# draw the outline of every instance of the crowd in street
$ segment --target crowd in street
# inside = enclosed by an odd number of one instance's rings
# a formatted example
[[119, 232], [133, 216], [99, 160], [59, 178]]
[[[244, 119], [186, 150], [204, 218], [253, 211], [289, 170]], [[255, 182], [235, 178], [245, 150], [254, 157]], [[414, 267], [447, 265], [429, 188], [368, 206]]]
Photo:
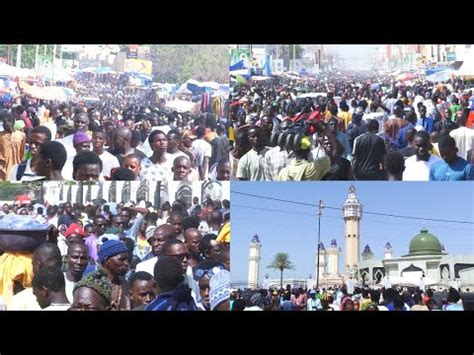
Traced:
[[[85, 205], [66, 203], [53, 204], [46, 206], [33, 203], [22, 203], [15, 205], [4, 204], [0, 215], [0, 310], [172, 310], [191, 311], [229, 310], [230, 284], [230, 204], [228, 200], [213, 200], [208, 198], [201, 202], [196, 196], [190, 205], [179, 200], [164, 203], [160, 208], [154, 208], [149, 201], [111, 203], [98, 199]], [[48, 230], [45, 239], [40, 238], [40, 230]], [[24, 244], [26, 236], [30, 242]]]
[[123, 180], [178, 181], [230, 180], [229, 156], [230, 144], [225, 123], [224, 99], [217, 97], [211, 100], [209, 93], [198, 94], [188, 98], [197, 102], [198, 110], [191, 112], [183, 110], [178, 111], [168, 107], [165, 99], [159, 98], [155, 89], [147, 88], [130, 90], [119, 80], [104, 80], [94, 77], [77, 79], [75, 95], [66, 102], [49, 101], [35, 98], [20, 89], [11, 100], [0, 102], [0, 180], [19, 181], [46, 180], [69, 180], [88, 181]]
[[236, 311], [459, 311], [473, 309], [472, 300], [468, 301], [464, 300], [462, 295], [456, 288], [449, 288], [448, 292], [439, 292], [432, 289], [423, 290], [419, 289], [406, 290], [400, 287], [382, 288], [378, 290], [364, 287], [355, 287], [351, 289], [345, 285], [318, 289], [308, 289], [300, 287], [292, 288], [290, 284], [284, 289], [275, 288], [254, 290], [244, 289], [232, 290], [230, 296], [231, 310]]
[[235, 146], [230, 155], [232, 176], [239, 180], [267, 181], [334, 180], [378, 180], [433, 181], [474, 180], [474, 98], [472, 88], [460, 79], [452, 79], [445, 83], [431, 83], [422, 78], [410, 81], [397, 81], [391, 76], [380, 76], [371, 72], [328, 74], [324, 77], [274, 75], [263, 80], [253, 80], [235, 85], [231, 94], [230, 115], [235, 127]]

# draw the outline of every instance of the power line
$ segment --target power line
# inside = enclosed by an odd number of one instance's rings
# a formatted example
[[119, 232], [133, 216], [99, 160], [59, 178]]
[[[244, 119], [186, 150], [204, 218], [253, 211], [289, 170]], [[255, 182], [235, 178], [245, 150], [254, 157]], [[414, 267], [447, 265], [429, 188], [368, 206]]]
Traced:
[[[293, 214], [302, 215], [315, 218], [315, 214], [306, 213], [302, 212], [297, 212], [281, 210], [250, 206], [238, 205], [234, 204], [231, 206], [236, 207], [252, 209], [267, 211], [278, 212], [288, 214]], [[394, 222], [371, 220], [373, 219], [364, 219], [364, 222], [378, 223], [385, 224], [390, 224], [406, 226], [411, 226], [418, 225], [420, 224]], [[448, 227], [435, 225], [427, 225], [427, 227], [431, 228], [452, 229], [452, 227]], [[322, 218], [342, 219], [342, 217], [326, 215], [322, 214]], [[471, 231], [473, 228], [455, 228], [458, 230], [466, 230]]]
[[[444, 220], [440, 219], [424, 218], [418, 217], [406, 216], [391, 214], [387, 214], [374, 212], [364, 211], [365, 214], [379, 215], [382, 216], [400, 218], [420, 220], [441, 222], [450, 223], [473, 224], [474, 222], [466, 221]], [[270, 197], [258, 195], [251, 194], [235, 191], [230, 191], [232, 193], [249, 196], [250, 197], [265, 199], [283, 202], [309, 206], [314, 207], [318, 207], [320, 205], [301, 202], [287, 200]], [[324, 208], [342, 211], [342, 208], [333, 207], [329, 206], [325, 206]]]

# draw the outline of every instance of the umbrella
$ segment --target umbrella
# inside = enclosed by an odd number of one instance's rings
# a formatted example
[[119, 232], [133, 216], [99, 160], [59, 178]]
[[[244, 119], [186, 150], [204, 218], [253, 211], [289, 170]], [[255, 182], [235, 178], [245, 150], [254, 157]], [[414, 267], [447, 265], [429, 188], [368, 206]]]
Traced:
[[24, 195], [20, 195], [16, 197], [15, 200], [14, 204], [16, 205], [20, 205], [27, 204], [31, 203], [32, 199], [30, 196]]
[[110, 67], [99, 67], [93, 70], [95, 71], [92, 71], [96, 74], [104, 74], [113, 72]]
[[412, 73], [402, 73], [396, 77], [396, 81], [406, 81], [416, 79], [416, 75]]

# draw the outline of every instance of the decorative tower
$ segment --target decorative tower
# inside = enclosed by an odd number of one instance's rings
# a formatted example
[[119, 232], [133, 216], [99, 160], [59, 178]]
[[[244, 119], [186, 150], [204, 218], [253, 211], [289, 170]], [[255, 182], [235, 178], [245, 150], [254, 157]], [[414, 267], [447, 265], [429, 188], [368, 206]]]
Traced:
[[339, 256], [340, 250], [337, 245], [336, 239], [332, 239], [331, 243], [331, 247], [327, 249], [327, 256], [328, 262], [327, 260], [328, 268], [328, 274], [333, 275], [337, 275], [339, 271], [338, 269], [339, 265]]
[[390, 242], [386, 242], [388, 243], [385, 245], [384, 255], [384, 259], [393, 259], [393, 250], [391, 245]]
[[316, 257], [316, 268], [315, 273], [319, 271], [319, 280], [321, 280], [326, 272], [326, 257], [327, 253], [325, 249], [324, 245], [321, 241], [320, 244], [320, 252], [319, 267], [317, 264], [317, 254]]
[[348, 197], [343, 206], [343, 213], [345, 224], [345, 253], [346, 275], [352, 275], [357, 274], [359, 264], [360, 246], [360, 221], [362, 217], [362, 205], [357, 198], [355, 186], [350, 185]]
[[249, 251], [249, 261], [248, 284], [248, 288], [257, 288], [259, 275], [260, 258], [261, 243], [260, 243], [258, 235], [254, 235], [250, 244]]
[[372, 251], [371, 250], [369, 245], [366, 245], [363, 252], [362, 253], [362, 257], [364, 261], [373, 259], [373, 255], [374, 255]]

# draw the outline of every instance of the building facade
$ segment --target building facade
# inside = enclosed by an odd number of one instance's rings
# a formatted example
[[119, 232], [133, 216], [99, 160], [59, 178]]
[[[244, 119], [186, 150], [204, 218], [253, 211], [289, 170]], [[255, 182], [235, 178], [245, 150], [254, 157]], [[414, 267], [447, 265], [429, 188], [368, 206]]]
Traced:
[[204, 201], [208, 197], [214, 200], [230, 199], [230, 184], [227, 182], [215, 181], [191, 182], [171, 181], [164, 185], [159, 182], [150, 185], [148, 181], [105, 181], [90, 184], [82, 182], [48, 181], [43, 183], [43, 203], [50, 204], [57, 204], [64, 202], [87, 204], [95, 199], [103, 199], [109, 202], [124, 202], [133, 201], [137, 203], [142, 200], [151, 202], [155, 208], [160, 208], [164, 202], [168, 201], [171, 203], [178, 199], [183, 201], [191, 207], [193, 197], [198, 197], [200, 202]]
[[440, 240], [423, 227], [419, 233], [412, 238], [409, 247], [409, 253], [398, 257], [394, 257], [391, 245], [387, 243], [383, 259], [375, 259], [371, 257], [363, 260], [360, 265], [359, 272], [359, 280], [367, 285], [378, 286], [391, 286], [398, 285], [424, 288], [428, 286], [436, 288], [445, 289], [452, 287], [458, 288], [464, 291], [474, 288], [474, 254], [465, 255], [451, 254], [446, 252]]

